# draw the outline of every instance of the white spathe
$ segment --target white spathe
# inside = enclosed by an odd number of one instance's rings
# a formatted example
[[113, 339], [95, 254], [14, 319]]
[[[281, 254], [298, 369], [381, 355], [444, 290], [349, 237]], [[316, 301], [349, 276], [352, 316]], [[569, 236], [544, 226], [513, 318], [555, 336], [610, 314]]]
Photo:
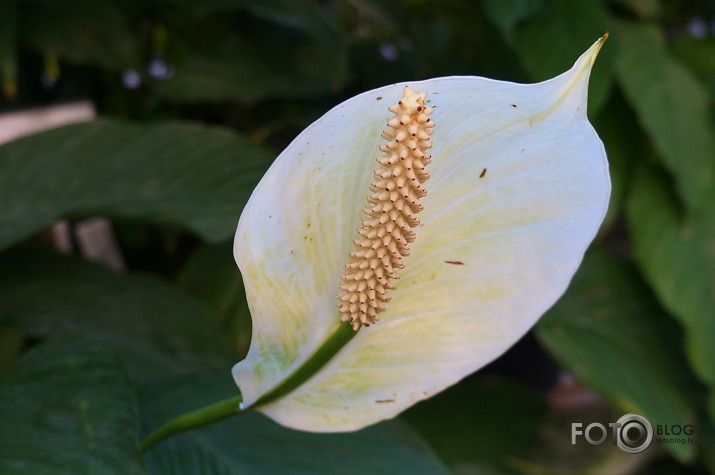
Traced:
[[323, 432], [352, 431], [386, 419], [452, 385], [498, 357], [517, 341], [564, 292], [606, 214], [610, 189], [608, 166], [603, 145], [587, 119], [587, 86], [591, 68], [603, 40], [599, 40], [566, 73], [542, 83], [525, 85], [474, 77], [450, 77], [398, 84], [369, 91], [338, 105], [300, 134], [274, 162], [255, 190], [240, 219], [235, 240], [235, 257], [242, 272], [253, 320], [252, 342], [247, 357], [232, 370], [247, 407], [288, 377], [341, 325], [336, 296], [348, 253], [352, 251], [373, 172], [389, 106], [399, 101], [406, 84], [415, 92], [426, 92], [435, 125], [430, 173], [415, 243], [378, 324], [362, 329], [322, 370], [286, 396], [257, 408], [278, 422], [294, 429]]

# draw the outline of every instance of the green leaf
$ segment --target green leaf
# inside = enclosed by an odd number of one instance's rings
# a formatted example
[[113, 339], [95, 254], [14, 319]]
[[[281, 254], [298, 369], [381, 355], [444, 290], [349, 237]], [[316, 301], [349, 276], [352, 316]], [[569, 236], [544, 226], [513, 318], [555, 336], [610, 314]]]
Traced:
[[0, 248], [9, 246], [45, 227], [61, 216], [102, 214], [117, 217], [141, 218], [181, 225], [210, 241], [223, 241], [233, 235], [238, 217], [253, 188], [271, 161], [273, 153], [224, 129], [183, 123], [131, 124], [111, 119], [67, 126], [21, 139], [0, 147]]
[[139, 417], [134, 387], [121, 361], [113, 351], [99, 345], [75, 340], [59, 341], [55, 340], [34, 348], [20, 359], [10, 373], [0, 381], [0, 472], [17, 475], [100, 473], [107, 474], [147, 473], [138, 445]]
[[517, 456], [537, 439], [540, 422], [545, 415], [546, 405], [542, 396], [517, 382], [491, 377], [477, 379], [470, 378], [434, 397], [406, 411], [405, 417], [429, 442], [438, 454], [452, 466], [466, 467], [472, 465], [481, 465], [500, 462], [510, 456]]
[[[636, 173], [627, 203], [627, 214], [635, 255], [641, 269], [665, 308], [677, 317], [685, 330], [686, 340], [686, 353], [695, 372], [711, 389], [715, 389], [715, 353], [712, 348], [715, 337], [715, 241], [715, 208], [705, 207], [698, 213], [685, 214], [676, 205], [667, 180], [643, 165]], [[715, 418], [715, 397], [711, 391], [710, 404], [710, 415]], [[715, 190], [712, 190], [709, 203], [715, 202]]]
[[[389, 421], [358, 432], [346, 434], [318, 434], [296, 431], [284, 428], [255, 412], [246, 412], [223, 421], [167, 439], [146, 453], [147, 462], [152, 473], [193, 474], [241, 473], [264, 474], [323, 473], [360, 474], [364, 473], [407, 474], [435, 474], [448, 473], [447, 469], [420, 437], [401, 421]], [[169, 380], [144, 387], [141, 392], [143, 423], [146, 432], [177, 415], [214, 402], [235, 396], [236, 388], [228, 371], [217, 374], [200, 374]]]
[[185, 292], [194, 296], [208, 305], [219, 318], [224, 334], [230, 335], [240, 356], [244, 357], [247, 351], [251, 336], [251, 316], [246, 299], [246, 295], [240, 272], [233, 258], [232, 242], [219, 245], [207, 245], [201, 248], [191, 255], [178, 279], [178, 284]]
[[[566, 294], [547, 314], [536, 327], [538, 337], [560, 363], [582, 383], [597, 392], [624, 411], [644, 414], [655, 424], [686, 424], [692, 422], [693, 410], [687, 397], [688, 369], [680, 350], [681, 340], [677, 327], [659, 307], [646, 285], [640, 280], [634, 268], [613, 258], [601, 251], [592, 250], [587, 255], [580, 269]], [[695, 446], [691, 444], [668, 444], [668, 449], [682, 461], [692, 457]]]
[[505, 38], [510, 40], [513, 39], [514, 30], [519, 23], [529, 18], [541, 9], [544, 3], [543, 0], [482, 0], [482, 5], [487, 18], [496, 26], [500, 29]]
[[[523, 23], [516, 28], [513, 45], [523, 66], [533, 81], [542, 81], [562, 73], [568, 69], [573, 58], [596, 38], [602, 36], [610, 28], [602, 3], [596, 0], [581, 0], [576, 2], [551, 0], [544, 2], [545, 6]], [[611, 86], [610, 66], [612, 61], [614, 45], [607, 41], [594, 67], [589, 85], [589, 112], [591, 116], [598, 112], [608, 96]]]
[[696, 439], [703, 464], [710, 473], [715, 473], [715, 452], [713, 452], [712, 447], [715, 447], [715, 426], [712, 421], [703, 417], [698, 420], [697, 431], [698, 436]]
[[11, 366], [19, 354], [25, 342], [25, 333], [22, 328], [18, 323], [4, 315], [0, 315], [0, 374]]
[[119, 350], [134, 376], [142, 380], [161, 374], [185, 373], [205, 368], [228, 368], [235, 359], [211, 312], [203, 305], [156, 278], [145, 276], [125, 276], [116, 274], [102, 266], [50, 253], [16, 253], [2, 256], [0, 260], [0, 311], [20, 322], [31, 337], [40, 338], [60, 333], [80, 336], [112, 345]]
[[135, 34], [131, 29], [123, 12], [113, 0], [96, 1], [92, 0], [29, 0], [22, 2], [21, 21], [24, 42], [46, 54], [52, 54], [76, 63], [98, 64], [108, 69], [120, 71], [126, 68], [141, 68], [140, 56]]
[[711, 102], [715, 95], [715, 37], [698, 38], [683, 36], [670, 45], [670, 50], [675, 58], [697, 76], [709, 91]]
[[[246, 102], [254, 102], [270, 97], [306, 97], [332, 92], [344, 82], [347, 76], [347, 47], [340, 33], [315, 2], [296, 2], [288, 0], [261, 2], [248, 2], [244, 0], [223, 2], [206, 5], [196, 3], [195, 9], [203, 13], [227, 9], [240, 9], [249, 14], [250, 21], [244, 21], [238, 29], [233, 23], [225, 23], [226, 12], [221, 12], [219, 17], [202, 17], [198, 23], [195, 18], [187, 31], [183, 32], [191, 38], [184, 58], [178, 60], [174, 77], [156, 84], [157, 90], [164, 96], [188, 102], [235, 100]], [[215, 35], [216, 30], [223, 31], [223, 35]]]
[[671, 58], [665, 48], [665, 42], [659, 30], [655, 26], [619, 23], [614, 34], [619, 44], [619, 52], [615, 62], [617, 78], [640, 121], [669, 170], [675, 178], [679, 194], [691, 209], [705, 202], [705, 195], [715, 187], [715, 125], [710, 114], [708, 93], [690, 72]]
[[645, 154], [649, 146], [648, 140], [638, 126], [634, 113], [619, 92], [610, 96], [609, 100], [598, 115], [594, 119], [594, 127], [603, 141], [608, 157], [612, 189], [607, 215], [600, 231], [600, 235], [605, 235], [611, 227], [616, 223], [622, 213], [634, 163]]

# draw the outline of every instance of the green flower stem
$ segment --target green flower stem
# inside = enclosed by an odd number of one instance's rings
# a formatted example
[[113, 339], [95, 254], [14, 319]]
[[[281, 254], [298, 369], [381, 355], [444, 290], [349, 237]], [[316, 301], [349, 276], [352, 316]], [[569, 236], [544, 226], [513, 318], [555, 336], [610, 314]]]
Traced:
[[241, 395], [198, 409], [188, 413], [183, 414], [169, 421], [151, 433], [141, 442], [140, 448], [143, 453], [164, 439], [175, 434], [200, 427], [226, 418], [241, 412], [239, 406], [242, 401]]
[[289, 393], [315, 374], [322, 369], [334, 355], [347, 344], [358, 332], [353, 330], [351, 326], [345, 323], [340, 323], [337, 328], [309, 359], [293, 373], [272, 390], [260, 397], [251, 407], [256, 407], [273, 401]]
[[[340, 324], [337, 328], [311, 357], [293, 373], [277, 386], [257, 400], [251, 407], [252, 408], [271, 402], [289, 393], [315, 374], [357, 334], [348, 324]], [[143, 440], [140, 446], [143, 453], [164, 439], [178, 433], [200, 427], [229, 417], [244, 411], [240, 406], [242, 399], [241, 395], [196, 410], [176, 417], [154, 431]]]

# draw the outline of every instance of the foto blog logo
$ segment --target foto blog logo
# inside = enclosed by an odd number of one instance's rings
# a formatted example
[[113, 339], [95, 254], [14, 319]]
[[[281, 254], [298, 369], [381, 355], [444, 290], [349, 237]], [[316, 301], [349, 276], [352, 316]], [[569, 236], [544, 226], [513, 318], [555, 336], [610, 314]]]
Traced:
[[[625, 452], [633, 454], [642, 452], [649, 447], [653, 439], [653, 428], [648, 419], [639, 414], [628, 413], [619, 418], [617, 422], [608, 423], [610, 430], [612, 443]], [[603, 424], [595, 422], [583, 427], [583, 423], [572, 423], [571, 438], [571, 444], [575, 445], [578, 437], [583, 436], [590, 445], [600, 445], [608, 438], [609, 432]]]
[[[609, 423], [611, 442], [625, 452], [633, 454], [639, 453], [647, 449], [654, 440], [654, 427], [647, 418], [640, 414], [628, 413], [619, 418], [617, 422]], [[694, 434], [694, 425], [689, 424], [685, 425], [659, 425], [655, 426], [656, 443], [675, 443], [680, 444], [693, 443], [693, 437], [688, 437]], [[606, 441], [609, 435], [609, 430], [602, 424], [595, 422], [584, 427], [583, 423], [572, 423], [571, 434], [571, 444], [575, 445], [578, 438], [583, 436], [590, 445], [599, 445]]]

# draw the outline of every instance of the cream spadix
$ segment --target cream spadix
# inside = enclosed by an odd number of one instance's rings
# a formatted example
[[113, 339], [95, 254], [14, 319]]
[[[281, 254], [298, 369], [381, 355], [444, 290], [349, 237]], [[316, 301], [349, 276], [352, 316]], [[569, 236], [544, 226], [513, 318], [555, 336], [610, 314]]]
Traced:
[[424, 167], [432, 161], [428, 151], [432, 146], [430, 138], [434, 124], [429, 118], [434, 109], [425, 105], [426, 93], [416, 94], [405, 85], [402, 99], [388, 109], [395, 115], [387, 120], [388, 128], [383, 131], [381, 136], [390, 143], [379, 146], [384, 155], [378, 158], [380, 166], [374, 173], [375, 180], [370, 187], [372, 193], [368, 198], [369, 205], [364, 211], [366, 215], [358, 231], [362, 239], [354, 241], [356, 250], [350, 253], [350, 262], [344, 267], [345, 271], [340, 286], [341, 292], [338, 296], [342, 322], [350, 322], [355, 331], [361, 324], [367, 326], [379, 320], [376, 314], [385, 310], [384, 303], [390, 300], [387, 291], [395, 288], [390, 279], [400, 278], [395, 269], [404, 268], [402, 258], [409, 255], [409, 244], [415, 240], [415, 234], [411, 229], [421, 224], [415, 215], [423, 209], [419, 199], [426, 195], [426, 191], [421, 185], [430, 177]]
[[[235, 240], [235, 257], [242, 272], [253, 319], [252, 341], [247, 358], [232, 370], [247, 408], [254, 407], [284, 425], [301, 430], [329, 432], [354, 430], [395, 415], [415, 403], [445, 389], [499, 356], [524, 334], [564, 292], [605, 215], [610, 189], [605, 149], [586, 117], [587, 80], [603, 39], [595, 43], [565, 74], [538, 84], [524, 85], [474, 77], [449, 77], [393, 85], [366, 92], [335, 107], [300, 134], [276, 160], [253, 193], [240, 219]], [[359, 232], [379, 150], [389, 106], [401, 100], [405, 86], [427, 96], [434, 110], [430, 117], [437, 124], [431, 137], [429, 194], [420, 198], [420, 220], [403, 267], [378, 322], [355, 333], [342, 320], [335, 299], [344, 284], [346, 258], [370, 231]], [[363, 322], [348, 309], [345, 320]]]

